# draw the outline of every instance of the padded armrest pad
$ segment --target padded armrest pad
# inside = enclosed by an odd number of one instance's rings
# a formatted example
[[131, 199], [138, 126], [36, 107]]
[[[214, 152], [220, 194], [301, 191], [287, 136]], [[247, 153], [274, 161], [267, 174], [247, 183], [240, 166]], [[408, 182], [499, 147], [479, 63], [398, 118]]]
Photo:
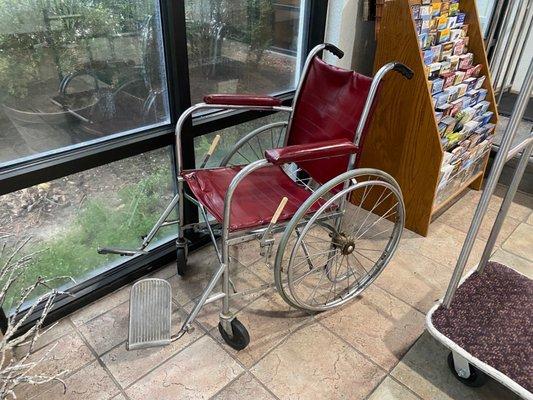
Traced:
[[287, 146], [282, 148], [270, 149], [265, 151], [265, 157], [271, 164], [278, 165], [293, 162], [300, 162], [352, 154], [357, 152], [358, 148], [354, 143], [346, 139], [336, 139], [334, 140], [330, 140], [307, 144]]
[[204, 97], [204, 102], [208, 104], [223, 105], [231, 105], [254, 106], [265, 106], [270, 107], [277, 106], [281, 106], [282, 104], [281, 100], [271, 96], [250, 95], [232, 94], [211, 94]]

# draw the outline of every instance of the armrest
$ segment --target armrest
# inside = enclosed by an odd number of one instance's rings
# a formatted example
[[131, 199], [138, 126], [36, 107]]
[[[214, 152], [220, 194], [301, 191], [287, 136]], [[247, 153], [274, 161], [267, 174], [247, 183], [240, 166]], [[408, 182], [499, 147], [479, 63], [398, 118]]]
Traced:
[[271, 149], [265, 151], [265, 157], [271, 164], [278, 165], [293, 162], [299, 162], [317, 159], [334, 157], [352, 154], [356, 153], [358, 149], [354, 143], [346, 139], [334, 139], [336, 140], [331, 140], [299, 145], [286, 146], [281, 148]]
[[228, 105], [251, 106], [263, 106], [268, 107], [281, 106], [282, 102], [281, 100], [271, 96], [252, 95], [230, 94], [212, 94], [204, 96], [204, 102], [208, 104], [221, 105]]

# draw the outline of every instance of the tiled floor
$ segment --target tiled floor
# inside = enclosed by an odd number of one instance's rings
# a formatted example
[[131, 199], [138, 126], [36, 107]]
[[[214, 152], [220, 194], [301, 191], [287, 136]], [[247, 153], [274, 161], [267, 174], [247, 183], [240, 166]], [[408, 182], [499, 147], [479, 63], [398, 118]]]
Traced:
[[[66, 318], [42, 338], [34, 357], [39, 357], [54, 345], [52, 360], [40, 367], [44, 374], [63, 370], [67, 391], [64, 395], [60, 384], [24, 388], [18, 395], [23, 399], [112, 399], [116, 400], [187, 399], [365, 399], [373, 400], [458, 399], [516, 399], [515, 395], [494, 381], [478, 389], [468, 388], [455, 380], [446, 366], [447, 350], [424, 330], [424, 315], [443, 294], [470, 222], [480, 192], [470, 192], [434, 222], [427, 239], [406, 231], [395, 257], [377, 281], [359, 298], [340, 309], [313, 316], [290, 309], [273, 291], [245, 297], [234, 305], [251, 336], [251, 343], [245, 351], [237, 352], [224, 345], [217, 331], [217, 306], [212, 304], [204, 309], [197, 320], [194, 331], [166, 348], [126, 351], [129, 286], [124, 288]], [[518, 193], [506, 222], [493, 257], [533, 277], [533, 197]], [[174, 312], [175, 327], [192, 305], [191, 301], [200, 293], [214, 263], [213, 251], [207, 248], [190, 255], [191, 274], [183, 279], [174, 275], [175, 266], [171, 265], [154, 274], [170, 280], [175, 297], [182, 307]], [[236, 267], [235, 283], [241, 291], [264, 282], [271, 277], [268, 270], [256, 263], [248, 263], [248, 268]], [[484, 248], [482, 240], [488, 236], [488, 224], [493, 221], [501, 200], [494, 196], [486, 220], [475, 245], [471, 265]], [[258, 254], [240, 248], [240, 258], [251, 260]]]

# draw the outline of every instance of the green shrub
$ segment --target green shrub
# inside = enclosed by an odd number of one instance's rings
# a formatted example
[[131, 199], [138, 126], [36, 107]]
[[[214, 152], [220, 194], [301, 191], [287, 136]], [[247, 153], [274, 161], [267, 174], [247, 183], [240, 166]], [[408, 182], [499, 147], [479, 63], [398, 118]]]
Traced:
[[[95, 267], [100, 266], [104, 268], [121, 257], [114, 255], [98, 255], [97, 246], [111, 245], [126, 247], [136, 247], [140, 244], [141, 236], [148, 232], [168, 202], [171, 192], [171, 177], [167, 168], [162, 168], [135, 184], [119, 189], [116, 200], [97, 198], [87, 201], [79, 211], [70, 225], [62, 232], [42, 242], [30, 244], [22, 255], [37, 252], [23, 276], [18, 280], [5, 304], [9, 307], [13, 300], [18, 298], [20, 290], [32, 283], [40, 276], [51, 278], [62, 276], [70, 276], [78, 281], [94, 272]], [[165, 227], [160, 231], [155, 240], [160, 239], [174, 232], [171, 227]]]

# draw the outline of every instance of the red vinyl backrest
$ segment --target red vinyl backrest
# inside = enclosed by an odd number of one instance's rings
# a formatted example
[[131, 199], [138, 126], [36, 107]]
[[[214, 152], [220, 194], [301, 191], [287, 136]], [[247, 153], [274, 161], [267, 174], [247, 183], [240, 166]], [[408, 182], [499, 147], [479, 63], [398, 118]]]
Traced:
[[[295, 106], [292, 123], [288, 135], [288, 145], [305, 144], [328, 140], [345, 138], [353, 141], [355, 134], [370, 88], [372, 79], [358, 73], [329, 65], [316, 56], [312, 61]], [[346, 171], [348, 166], [349, 156], [342, 156], [333, 158], [299, 163], [299, 166], [309, 173], [316, 181], [323, 183]], [[370, 114], [360, 142], [358, 153], [360, 153], [364, 140], [364, 134], [367, 129], [371, 114]]]

